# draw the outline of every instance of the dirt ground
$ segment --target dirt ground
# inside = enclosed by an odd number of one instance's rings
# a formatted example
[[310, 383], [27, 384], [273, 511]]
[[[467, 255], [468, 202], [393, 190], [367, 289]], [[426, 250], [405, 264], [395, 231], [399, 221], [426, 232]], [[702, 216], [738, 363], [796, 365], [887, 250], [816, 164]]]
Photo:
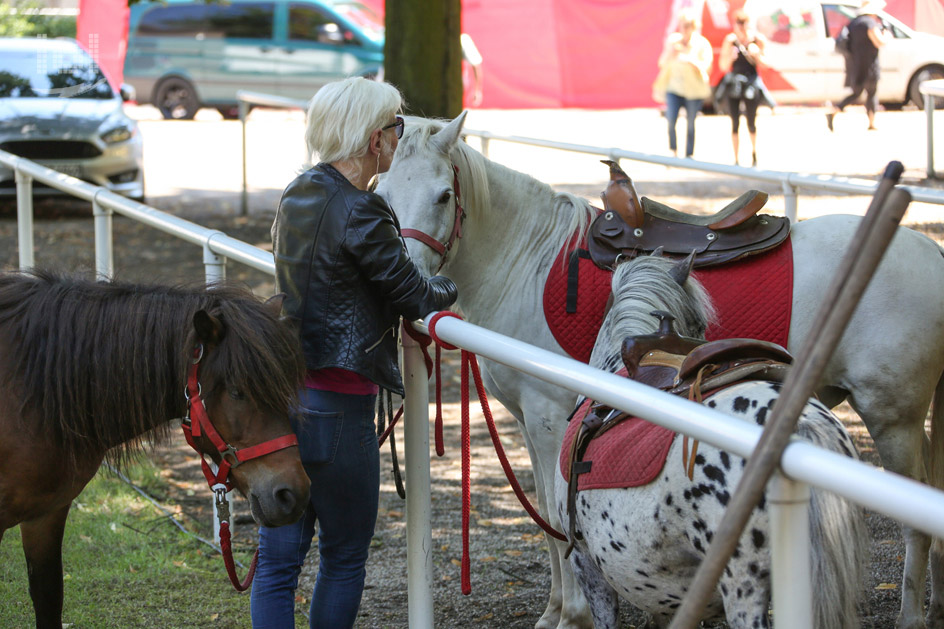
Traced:
[[[445, 457], [432, 456], [433, 591], [436, 627], [532, 627], [546, 606], [550, 580], [544, 537], [517, 502], [497, 462], [482, 416], [473, 403], [472, 421], [472, 466], [473, 488], [471, 528], [472, 594], [464, 597], [460, 591], [460, 485], [458, 359], [454, 352], [445, 354]], [[405, 522], [405, 503], [395, 493], [388, 445], [382, 453], [382, 485], [380, 511], [368, 566], [367, 584], [357, 628], [408, 627]], [[261, 247], [269, 247], [269, 229], [279, 191], [273, 185], [257, 191], [251, 214], [237, 217], [234, 189], [159, 189], [149, 184], [149, 202], [157, 207]], [[183, 282], [203, 276], [201, 249], [116, 215], [114, 222], [116, 276], [131, 281]], [[57, 199], [37, 201], [35, 243], [37, 265], [93, 270], [93, 229], [88, 204]], [[892, 628], [897, 615], [904, 549], [897, 523], [872, 512], [867, 515], [871, 533], [871, 569], [867, 584], [868, 608], [862, 615], [863, 627]], [[683, 174], [678, 181], [649, 167], [644, 177], [633, 176], [644, 194], [688, 211], [709, 213], [754, 184], [733, 178]], [[182, 507], [193, 525], [211, 522], [209, 494], [192, 451], [180, 440], [161, 448], [154, 456], [169, 473], [168, 496]], [[490, 400], [503, 444], [523, 488], [534, 501], [534, 489], [527, 455], [515, 421], [494, 400]], [[5, 270], [17, 266], [15, 206], [8, 201], [0, 204], [0, 264]], [[247, 283], [260, 295], [270, 295], [274, 289], [270, 276], [232, 263], [227, 268], [228, 279]], [[864, 460], [879, 464], [868, 433], [846, 406], [838, 410], [856, 438]], [[851, 202], [819, 193], [804, 193], [800, 215]], [[300, 610], [306, 610], [318, 559], [311, 555], [296, 599]], [[237, 501], [236, 544], [251, 545], [254, 527], [245, 521], [245, 503]], [[565, 184], [554, 187], [597, 200], [604, 172], [598, 182]], [[910, 225], [942, 242], [944, 224], [936, 221]], [[624, 603], [622, 617], [624, 626], [639, 626], [644, 619], [640, 613]], [[926, 185], [919, 170], [911, 169], [909, 184]], [[187, 168], [182, 160], [175, 171], [186, 178]], [[871, 177], [877, 169], [853, 171]], [[403, 465], [402, 431], [397, 440]], [[864, 209], [868, 198], [853, 201]], [[184, 127], [169, 125], [174, 132]]]

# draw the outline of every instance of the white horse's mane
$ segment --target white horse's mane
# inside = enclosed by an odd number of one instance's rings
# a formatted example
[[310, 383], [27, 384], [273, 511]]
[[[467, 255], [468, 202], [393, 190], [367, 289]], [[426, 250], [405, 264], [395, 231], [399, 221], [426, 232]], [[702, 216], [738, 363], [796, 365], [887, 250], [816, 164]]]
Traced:
[[716, 313], [708, 294], [698, 280], [690, 276], [682, 287], [668, 272], [679, 262], [657, 255], [638, 257], [617, 266], [610, 283], [614, 301], [602, 324], [591, 356], [590, 365], [600, 368], [611, 368], [620, 364], [619, 355], [623, 339], [629, 336], [655, 333], [659, 326], [659, 320], [652, 312], [658, 310], [666, 311], [675, 317], [674, 326], [677, 334], [704, 340], [707, 327], [716, 320]]

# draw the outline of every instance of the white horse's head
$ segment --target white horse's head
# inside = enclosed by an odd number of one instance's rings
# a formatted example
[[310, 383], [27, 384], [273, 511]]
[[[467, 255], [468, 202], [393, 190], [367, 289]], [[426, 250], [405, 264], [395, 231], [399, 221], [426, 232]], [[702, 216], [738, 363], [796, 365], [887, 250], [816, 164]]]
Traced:
[[461, 233], [469, 221], [474, 221], [479, 204], [488, 200], [488, 186], [484, 168], [484, 158], [460, 140], [460, 133], [466, 116], [465, 111], [449, 123], [416, 117], [406, 117], [404, 132], [389, 171], [380, 177], [376, 190], [392, 207], [400, 222], [410, 254], [419, 269], [428, 275], [434, 275], [455, 256], [461, 245]]

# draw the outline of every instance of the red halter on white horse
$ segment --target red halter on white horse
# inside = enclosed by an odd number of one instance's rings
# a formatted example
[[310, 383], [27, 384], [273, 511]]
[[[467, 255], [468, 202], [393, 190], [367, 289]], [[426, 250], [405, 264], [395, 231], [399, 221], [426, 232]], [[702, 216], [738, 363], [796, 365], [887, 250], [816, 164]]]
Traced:
[[441, 256], [440, 264], [436, 270], [437, 275], [442, 268], [455, 241], [462, 237], [462, 224], [465, 219], [466, 214], [461, 204], [461, 195], [458, 175], [459, 171], [457, 165], [452, 166], [454, 172], [453, 187], [455, 195], [455, 219], [451, 233], [445, 243], [440, 242], [424, 232], [414, 229], [402, 229], [401, 233], [404, 238], [412, 238], [418, 240], [431, 248]]

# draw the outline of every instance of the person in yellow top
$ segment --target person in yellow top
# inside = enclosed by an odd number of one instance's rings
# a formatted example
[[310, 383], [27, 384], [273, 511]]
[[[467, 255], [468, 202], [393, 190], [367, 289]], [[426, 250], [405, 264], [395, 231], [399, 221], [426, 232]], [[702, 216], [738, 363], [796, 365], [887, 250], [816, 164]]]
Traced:
[[693, 11], [685, 10], [679, 12], [677, 19], [677, 31], [667, 37], [663, 51], [658, 62], [660, 71], [655, 90], [660, 91], [664, 87], [668, 127], [669, 147], [673, 154], [677, 156], [676, 124], [679, 111], [684, 106], [687, 116], [686, 157], [692, 157], [695, 143], [695, 119], [705, 99], [710, 95], [709, 72], [713, 56], [711, 44], [700, 33], [700, 23]]

